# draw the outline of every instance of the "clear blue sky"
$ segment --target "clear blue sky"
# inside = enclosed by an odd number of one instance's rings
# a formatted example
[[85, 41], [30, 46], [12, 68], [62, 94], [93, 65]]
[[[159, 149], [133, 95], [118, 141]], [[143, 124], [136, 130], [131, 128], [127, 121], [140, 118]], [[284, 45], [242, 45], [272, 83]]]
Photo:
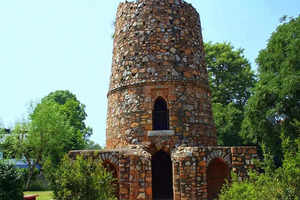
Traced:
[[[0, 87], [1, 91], [0, 102], [0, 119], [5, 127], [11, 127], [17, 121], [27, 115], [28, 106], [31, 101], [37, 101], [51, 92], [57, 90], [69, 90], [75, 94], [82, 103], [86, 105], [86, 111], [88, 115], [87, 124], [93, 128], [94, 132], [92, 139], [103, 146], [105, 142], [106, 104], [106, 96], [108, 88], [112, 56], [112, 45], [113, 23], [119, 0], [0, 0]], [[241, 47], [245, 49], [245, 53], [255, 69], [254, 61], [260, 49], [264, 48], [268, 39], [279, 23], [279, 18], [284, 15], [295, 16], [299, 15], [300, 7], [300, 0], [192, 0], [188, 0], [200, 13], [204, 37], [205, 41], [221, 42], [226, 41], [230, 42], [237, 48]]]

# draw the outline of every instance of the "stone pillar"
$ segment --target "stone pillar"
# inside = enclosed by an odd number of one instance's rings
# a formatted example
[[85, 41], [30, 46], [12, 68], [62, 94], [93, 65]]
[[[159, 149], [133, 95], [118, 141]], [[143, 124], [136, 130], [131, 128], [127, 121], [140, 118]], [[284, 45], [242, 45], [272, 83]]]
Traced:
[[206, 171], [206, 167], [205, 154], [204, 149], [196, 147], [179, 147], [177, 151], [172, 154], [173, 168], [173, 174], [174, 196], [174, 200], [192, 200], [207, 199], [207, 194]]
[[123, 151], [120, 160], [120, 200], [152, 200], [152, 190], [151, 181], [152, 183], [151, 174], [151, 154], [146, 151], [144, 151], [142, 147], [136, 146], [130, 146], [129, 148]]
[[175, 159], [172, 159], [173, 175], [173, 195], [174, 200], [179, 200], [181, 199], [181, 195], [180, 180], [180, 161]]
[[135, 155], [130, 155], [130, 200], [152, 200], [152, 187], [151, 180], [152, 182], [151, 175], [151, 161], [146, 159], [144, 159], [139, 156]]
[[129, 200], [130, 188], [129, 178], [130, 168], [130, 159], [128, 156], [122, 155], [120, 156], [119, 167], [119, 185], [120, 189], [119, 194], [120, 195], [119, 199], [122, 200]]
[[204, 149], [199, 149], [198, 159], [197, 170], [197, 175], [196, 179], [197, 185], [197, 198], [202, 200], [206, 200], [207, 198], [207, 178], [206, 173], [207, 169], [206, 165], [207, 166], [206, 160], [205, 158], [206, 154]]

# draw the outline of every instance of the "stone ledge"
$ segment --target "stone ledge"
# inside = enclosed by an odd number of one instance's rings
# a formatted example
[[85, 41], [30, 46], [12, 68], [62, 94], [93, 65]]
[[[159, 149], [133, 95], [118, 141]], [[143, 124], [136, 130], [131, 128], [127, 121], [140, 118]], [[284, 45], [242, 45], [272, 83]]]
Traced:
[[159, 85], [159, 83], [168, 83], [172, 84], [181, 83], [185, 83], [190, 84], [201, 87], [204, 89], [209, 90], [208, 83], [206, 79], [193, 80], [193, 79], [188, 80], [178, 79], [169, 79], [167, 80], [153, 80], [147, 81], [143, 80], [139, 80], [133, 83], [129, 83], [121, 85], [116, 86], [112, 88], [110, 88], [107, 94], [107, 97], [116, 92], [126, 89], [130, 88], [146, 86]]
[[175, 134], [174, 130], [151, 130], [153, 131], [148, 131], [148, 135], [149, 137], [156, 136], [173, 136]]

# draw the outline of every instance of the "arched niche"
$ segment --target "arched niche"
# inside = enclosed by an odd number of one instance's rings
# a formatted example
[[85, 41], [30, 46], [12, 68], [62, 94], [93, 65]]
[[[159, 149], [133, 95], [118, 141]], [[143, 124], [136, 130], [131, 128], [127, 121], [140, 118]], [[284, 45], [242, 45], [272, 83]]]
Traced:
[[167, 106], [167, 102], [161, 97], [158, 97], [155, 101], [153, 110], [152, 115], [152, 122], [153, 130], [169, 130], [169, 111]]
[[223, 159], [219, 158], [214, 158], [216, 159], [211, 160], [209, 164], [208, 163], [207, 174], [208, 194], [208, 200], [212, 200], [218, 197], [218, 193], [219, 194], [222, 187], [225, 183], [230, 177], [230, 169]]

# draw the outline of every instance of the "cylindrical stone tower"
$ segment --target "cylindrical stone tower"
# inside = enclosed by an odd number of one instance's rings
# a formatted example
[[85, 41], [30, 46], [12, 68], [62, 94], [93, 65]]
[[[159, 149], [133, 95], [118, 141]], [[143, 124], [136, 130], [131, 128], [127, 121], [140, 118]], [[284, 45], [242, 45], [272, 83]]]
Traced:
[[168, 149], [183, 144], [190, 146], [201, 146], [216, 145], [216, 133], [212, 115], [208, 79], [204, 58], [203, 42], [199, 15], [191, 5], [181, 0], [137, 0], [139, 1], [121, 3], [118, 8], [116, 21], [112, 67], [108, 97], [107, 127], [106, 134], [107, 148], [117, 148], [126, 146], [130, 144], [144, 144], [151, 145], [153, 138], [168, 138]]

